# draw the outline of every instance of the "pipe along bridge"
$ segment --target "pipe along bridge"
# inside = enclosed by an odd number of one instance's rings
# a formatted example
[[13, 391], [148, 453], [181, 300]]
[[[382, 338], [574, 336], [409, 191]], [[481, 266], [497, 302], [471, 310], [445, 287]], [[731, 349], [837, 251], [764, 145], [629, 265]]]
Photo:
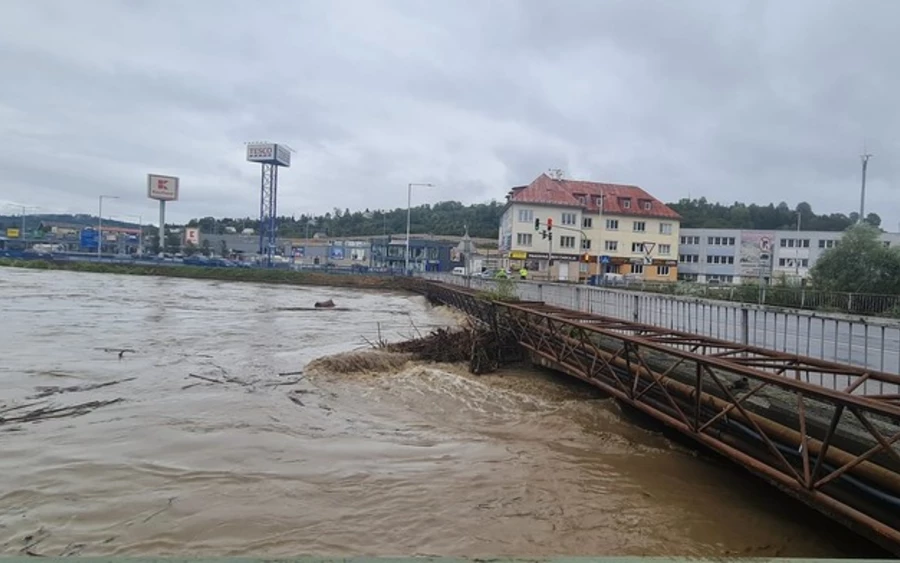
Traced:
[[900, 556], [900, 386], [900, 376], [683, 333], [550, 306], [540, 302], [500, 301], [464, 288], [421, 280], [409, 280], [409, 288], [436, 302], [457, 308], [504, 335], [513, 337], [534, 362], [581, 379], [721, 455], [851, 529]]

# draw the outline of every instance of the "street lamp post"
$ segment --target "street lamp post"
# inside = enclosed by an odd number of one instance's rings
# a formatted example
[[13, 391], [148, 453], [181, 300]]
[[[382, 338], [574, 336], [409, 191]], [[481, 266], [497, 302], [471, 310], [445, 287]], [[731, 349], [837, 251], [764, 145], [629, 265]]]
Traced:
[[429, 183], [408, 183], [408, 201], [407, 216], [406, 231], [405, 254], [405, 273], [408, 274], [410, 266], [410, 238], [411, 216], [411, 194], [413, 186], [429, 187], [433, 187], [433, 184]]
[[118, 199], [118, 196], [104, 195], [100, 195], [99, 198], [98, 221], [98, 246], [97, 255], [98, 259], [102, 259], [102, 245], [103, 241], [102, 228], [102, 213], [103, 199]]
[[127, 214], [123, 217], [137, 218], [139, 226], [138, 249], [138, 254], [143, 254], [143, 224], [141, 215], [133, 215]]

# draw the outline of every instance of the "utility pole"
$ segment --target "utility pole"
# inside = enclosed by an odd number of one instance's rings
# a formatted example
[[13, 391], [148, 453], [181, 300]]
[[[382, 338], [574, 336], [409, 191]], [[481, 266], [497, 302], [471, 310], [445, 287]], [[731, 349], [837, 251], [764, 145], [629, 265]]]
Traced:
[[875, 156], [864, 151], [864, 155], [861, 155], [862, 165], [861, 197], [860, 202], [860, 208], [859, 212], [858, 223], [862, 223], [865, 217], [864, 213], [865, 205], [866, 181], [868, 161], [870, 157]]
[[[801, 225], [801, 221], [802, 215], [798, 207], [797, 214], [797, 235], [798, 255], [799, 253], [800, 243]], [[795, 269], [796, 277], [799, 279], [800, 260], [799, 255], [795, 259]]]

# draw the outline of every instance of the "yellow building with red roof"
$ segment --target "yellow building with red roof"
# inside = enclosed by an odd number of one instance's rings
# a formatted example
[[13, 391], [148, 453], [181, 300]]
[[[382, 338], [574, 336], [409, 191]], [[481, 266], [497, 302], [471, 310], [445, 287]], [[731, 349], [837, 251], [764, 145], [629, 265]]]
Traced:
[[508, 194], [506, 208], [501, 218], [498, 246], [514, 269], [525, 267], [539, 278], [574, 281], [599, 273], [617, 274], [642, 277], [645, 281], [675, 281], [677, 277], [678, 244], [681, 218], [675, 211], [641, 188], [636, 186], [553, 178], [544, 173], [529, 184], [513, 188]]

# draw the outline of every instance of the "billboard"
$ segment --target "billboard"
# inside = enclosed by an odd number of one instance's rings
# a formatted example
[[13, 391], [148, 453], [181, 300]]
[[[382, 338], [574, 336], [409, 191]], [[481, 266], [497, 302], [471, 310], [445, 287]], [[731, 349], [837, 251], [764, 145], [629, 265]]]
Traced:
[[771, 269], [772, 243], [774, 239], [774, 233], [769, 231], [741, 231], [739, 255], [739, 275], [743, 278], [751, 278], [768, 277]]
[[247, 145], [247, 153], [246, 160], [250, 162], [273, 164], [280, 166], [289, 167], [291, 163], [291, 152], [289, 148], [283, 145], [279, 145], [274, 143], [251, 143]]
[[191, 244], [195, 246], [200, 246], [199, 228], [193, 227], [189, 227], [184, 229], [184, 244]]
[[6, 236], [9, 238], [19, 238], [21, 233], [19, 229], [17, 228], [7, 228], [6, 231]]
[[97, 247], [98, 241], [97, 231], [91, 228], [84, 228], [80, 233], [80, 246], [85, 249], [94, 249]]
[[178, 199], [179, 191], [179, 178], [175, 177], [152, 174], [148, 174], [148, 198], [160, 201], [174, 201]]

